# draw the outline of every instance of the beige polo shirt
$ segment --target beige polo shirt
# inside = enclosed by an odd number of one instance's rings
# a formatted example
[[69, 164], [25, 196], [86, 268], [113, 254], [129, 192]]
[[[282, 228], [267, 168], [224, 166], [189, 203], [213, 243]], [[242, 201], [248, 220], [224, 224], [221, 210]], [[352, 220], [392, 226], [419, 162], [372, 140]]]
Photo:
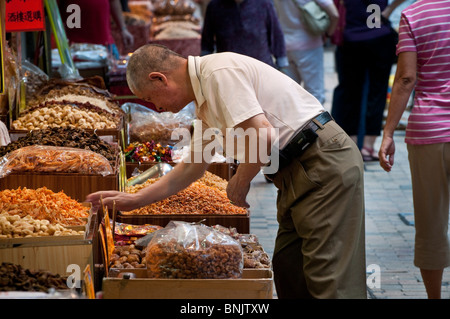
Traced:
[[188, 70], [195, 95], [196, 114], [198, 119], [202, 121], [203, 130], [207, 127], [219, 129], [225, 137], [225, 130], [233, 127], [258, 114], [264, 113], [271, 125], [279, 130], [279, 147], [282, 148], [293, 135], [297, 131], [311, 119], [325, 110], [320, 102], [316, 99], [301, 86], [289, 77], [272, 67], [253, 58], [230, 52], [225, 52], [198, 57], [188, 56]]

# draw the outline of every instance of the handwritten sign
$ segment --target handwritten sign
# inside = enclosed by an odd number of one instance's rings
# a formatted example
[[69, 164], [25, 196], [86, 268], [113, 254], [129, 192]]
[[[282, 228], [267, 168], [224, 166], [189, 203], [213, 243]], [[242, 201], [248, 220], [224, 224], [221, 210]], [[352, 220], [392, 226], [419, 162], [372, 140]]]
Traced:
[[41, 31], [45, 30], [45, 18], [44, 13], [43, 0], [6, 0], [5, 13], [5, 31], [8, 32], [37, 31]]

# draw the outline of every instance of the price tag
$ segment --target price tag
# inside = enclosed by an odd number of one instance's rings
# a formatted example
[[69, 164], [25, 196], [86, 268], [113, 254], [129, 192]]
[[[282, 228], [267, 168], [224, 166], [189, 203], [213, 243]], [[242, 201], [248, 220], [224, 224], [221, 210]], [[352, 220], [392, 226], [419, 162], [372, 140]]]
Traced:
[[84, 286], [86, 295], [88, 299], [95, 299], [95, 293], [90, 266], [88, 263], [84, 271]]

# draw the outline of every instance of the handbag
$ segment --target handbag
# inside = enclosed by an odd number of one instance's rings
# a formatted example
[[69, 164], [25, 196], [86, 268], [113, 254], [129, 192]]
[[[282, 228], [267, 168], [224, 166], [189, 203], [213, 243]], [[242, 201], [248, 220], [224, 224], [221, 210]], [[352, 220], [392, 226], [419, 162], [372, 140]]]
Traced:
[[298, 0], [293, 0], [294, 3], [298, 8], [300, 12], [300, 18], [304, 25], [306, 30], [312, 35], [315, 36], [323, 35], [328, 28], [330, 24], [330, 20], [328, 14], [313, 0], [303, 4]]
[[346, 10], [344, 2], [344, 0], [334, 0], [334, 3], [337, 9], [339, 14], [339, 18], [338, 23], [336, 27], [336, 29], [332, 35], [330, 35], [330, 39], [331, 43], [336, 45], [339, 46], [343, 44], [345, 26], [346, 24]]

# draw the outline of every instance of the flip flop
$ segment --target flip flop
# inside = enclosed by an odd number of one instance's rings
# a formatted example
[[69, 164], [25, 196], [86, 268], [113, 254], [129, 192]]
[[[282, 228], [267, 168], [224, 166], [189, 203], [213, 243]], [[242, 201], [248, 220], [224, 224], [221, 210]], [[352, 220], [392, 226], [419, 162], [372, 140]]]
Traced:
[[379, 159], [378, 155], [377, 154], [374, 150], [373, 148], [364, 147], [361, 149], [361, 153], [364, 162], [378, 161]]

